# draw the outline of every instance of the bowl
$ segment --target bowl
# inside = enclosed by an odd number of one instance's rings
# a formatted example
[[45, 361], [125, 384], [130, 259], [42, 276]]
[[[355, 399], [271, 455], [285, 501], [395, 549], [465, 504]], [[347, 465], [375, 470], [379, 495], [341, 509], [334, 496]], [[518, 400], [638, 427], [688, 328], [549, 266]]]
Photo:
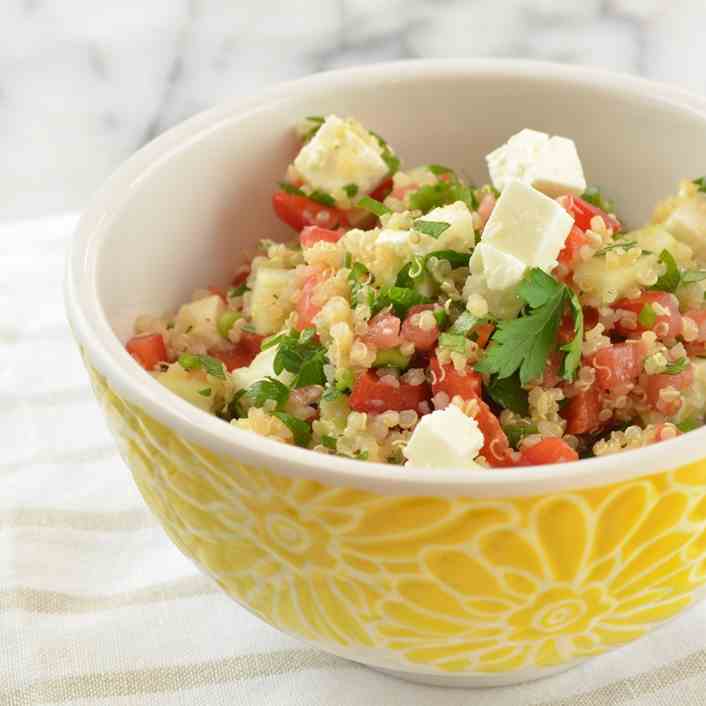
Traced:
[[706, 168], [706, 101], [657, 84], [600, 71], [529, 62], [467, 60], [394, 63], [327, 73], [276, 87], [251, 100], [227, 102], [172, 129], [134, 155], [108, 181], [81, 217], [68, 260], [66, 296], [69, 319], [97, 396], [125, 460], [146, 501], [174, 543], [235, 600], [272, 625], [323, 650], [414, 681], [457, 686], [512, 684], [549, 675], [640, 638], [696, 601], [706, 580], [706, 428], [641, 450], [550, 467], [481, 471], [408, 469], [317, 454], [233, 428], [176, 397], [136, 365], [123, 347], [136, 314], [174, 309], [198, 286], [227, 282], [247, 249], [262, 237], [292, 237], [272, 214], [269, 197], [297, 148], [291, 127], [300, 116], [333, 112], [353, 115], [388, 139], [407, 164], [441, 162], [458, 168], [481, 183], [486, 178], [483, 155], [525, 126], [575, 139], [589, 180], [615, 198], [626, 221], [635, 226], [648, 219], [653, 203], [674, 189], [680, 177], [700, 175]]

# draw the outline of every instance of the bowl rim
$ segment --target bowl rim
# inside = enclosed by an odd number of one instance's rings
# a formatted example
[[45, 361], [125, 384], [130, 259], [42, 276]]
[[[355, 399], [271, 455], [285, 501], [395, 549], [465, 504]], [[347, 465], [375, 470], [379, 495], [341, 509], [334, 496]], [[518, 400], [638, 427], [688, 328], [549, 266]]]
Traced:
[[602, 486], [667, 470], [703, 459], [706, 427], [665, 442], [619, 454], [553, 465], [488, 470], [429, 469], [359, 461], [290, 446], [229, 425], [174, 395], [135, 364], [111, 328], [97, 295], [97, 262], [101, 240], [130, 196], [154, 168], [173, 154], [226, 122], [245, 120], [260, 109], [295, 92], [315, 95], [333, 87], [400, 78], [426, 80], [441, 76], [486, 77], [559, 81], [628, 93], [648, 104], [661, 103], [706, 121], [706, 99], [681, 88], [607, 70], [526, 60], [498, 59], [423, 59], [391, 62], [328, 71], [275, 85], [253, 97], [229, 99], [180, 123], [147, 144], [116, 169], [90, 201], [78, 223], [67, 255], [64, 285], [66, 310], [71, 327], [92, 366], [105, 376], [115, 390], [146, 413], [185, 438], [216, 453], [292, 477], [313, 479], [324, 483], [373, 490], [382, 494], [493, 497], [531, 496], [553, 491]]

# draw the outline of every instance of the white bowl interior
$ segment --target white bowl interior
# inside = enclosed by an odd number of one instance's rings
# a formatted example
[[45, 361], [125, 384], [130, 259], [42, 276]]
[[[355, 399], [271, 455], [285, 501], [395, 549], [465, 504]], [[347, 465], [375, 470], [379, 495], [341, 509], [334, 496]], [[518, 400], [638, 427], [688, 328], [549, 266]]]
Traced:
[[292, 127], [301, 116], [326, 113], [351, 114], [388, 139], [407, 166], [431, 162], [443, 163], [458, 169], [478, 183], [487, 181], [484, 155], [525, 126], [573, 138], [577, 145], [588, 181], [616, 199], [619, 211], [630, 226], [646, 222], [656, 201], [674, 190], [679, 178], [697, 176], [706, 170], [706, 118], [688, 109], [620, 85], [596, 85], [579, 73], [574, 81], [563, 76], [543, 76], [540, 67], [536, 73], [504, 71], [382, 71], [349, 75], [338, 84], [324, 82], [282, 94], [243, 113], [234, 109], [161, 156], [132, 185], [111, 215], [112, 222], [98, 253], [96, 280], [100, 299], [112, 328], [122, 340], [129, 336], [137, 313], [160, 313], [176, 308], [196, 287], [226, 283], [245, 254], [262, 238], [284, 239], [294, 234], [276, 220], [270, 205], [271, 193], [297, 149]]

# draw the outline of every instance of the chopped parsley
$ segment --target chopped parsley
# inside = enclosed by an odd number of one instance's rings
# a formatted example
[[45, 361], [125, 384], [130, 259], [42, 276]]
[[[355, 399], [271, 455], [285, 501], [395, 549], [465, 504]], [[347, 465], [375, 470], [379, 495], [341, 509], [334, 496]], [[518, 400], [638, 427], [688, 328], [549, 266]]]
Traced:
[[329, 194], [323, 191], [317, 189], [312, 191], [308, 196], [310, 199], [328, 207], [334, 207], [336, 203], [335, 199]]
[[454, 170], [450, 168], [443, 165], [437, 164], [430, 164], [426, 166], [428, 170], [435, 175], [438, 176], [445, 174], [455, 174]]
[[645, 328], [652, 328], [656, 324], [657, 316], [652, 304], [648, 302], [649, 303], [645, 303], [638, 314], [638, 323]]
[[702, 426], [698, 419], [694, 417], [690, 417], [676, 424], [677, 427], [681, 432], [686, 433], [694, 430]]
[[306, 194], [299, 188], [285, 181], [280, 181], [279, 185], [282, 190], [289, 194], [300, 196], [306, 196]]
[[454, 179], [449, 181], [439, 181], [435, 184], [423, 186], [409, 195], [410, 208], [427, 213], [435, 208], [447, 205], [460, 200], [465, 203], [470, 210], [475, 210], [478, 206], [474, 193], [469, 187]]
[[229, 298], [234, 298], [242, 295], [246, 292], [250, 290], [244, 282], [236, 287], [230, 287], [227, 294]]
[[182, 368], [188, 371], [189, 370], [203, 369], [207, 374], [222, 380], [226, 379], [225, 371], [223, 363], [217, 359], [207, 355], [199, 355], [184, 353], [179, 356], [178, 361]]
[[682, 273], [681, 278], [681, 282], [684, 284], [689, 284], [701, 281], [706, 279], [706, 271], [702, 270], [687, 270]]
[[329, 449], [335, 451], [337, 447], [337, 441], [335, 437], [330, 435], [323, 435], [321, 438], [321, 443], [324, 447]]
[[358, 194], [359, 188], [357, 184], [353, 183], [349, 183], [343, 187], [343, 190], [349, 198], [353, 198]]
[[374, 314], [391, 305], [397, 316], [403, 319], [409, 309], [415, 305], [431, 303], [431, 299], [414, 289], [404, 287], [393, 286], [389, 287], [383, 287], [374, 298], [372, 304], [371, 309]]
[[312, 434], [310, 425], [308, 423], [282, 411], [276, 411], [272, 414], [289, 428], [293, 435], [295, 444], [304, 447], [308, 446]]
[[665, 249], [660, 252], [659, 262], [665, 266], [665, 272], [659, 277], [657, 281], [650, 289], [668, 292], [674, 292], [679, 287], [681, 280], [681, 275], [677, 264], [673, 256], [668, 250]]
[[594, 186], [589, 186], [581, 196], [583, 200], [601, 209], [606, 213], [615, 213], [615, 203], [611, 200], [608, 199], [603, 196], [598, 188]]
[[698, 191], [706, 193], [706, 175], [701, 177], [693, 180], [693, 183], [698, 187]]
[[369, 196], [364, 196], [358, 201], [356, 205], [380, 217], [391, 212], [384, 204]]
[[212, 391], [210, 387], [206, 387], [208, 388], [203, 388], [197, 391], [199, 395], [206, 397], [210, 396]]
[[373, 295], [371, 290], [367, 288], [368, 296], [368, 301], [365, 302], [361, 301], [361, 294], [370, 282], [371, 279], [369, 271], [362, 263], [356, 262], [351, 265], [347, 280], [351, 290], [351, 299], [354, 306], [358, 304], [364, 304], [372, 305]]
[[273, 400], [276, 404], [276, 409], [281, 409], [288, 400], [290, 391], [288, 387], [274, 377], [268, 377], [254, 383], [245, 391], [245, 395], [252, 403], [256, 407], [262, 407], [269, 400]]
[[291, 331], [267, 340], [263, 342], [263, 349], [277, 345], [278, 349], [273, 362], [273, 370], [277, 376], [285, 370], [296, 375], [291, 387], [296, 388], [312, 385], [324, 385], [326, 381], [324, 366], [327, 361], [324, 348], [314, 340], [316, 332], [312, 327], [301, 332]]
[[422, 219], [418, 219], [412, 223], [414, 229], [418, 232], [434, 238], [437, 238], [450, 227], [449, 223], [437, 221], [426, 221]]
[[688, 359], [685, 357], [680, 357], [675, 361], [667, 365], [663, 371], [665, 374], [674, 375], [680, 374], [682, 372], [688, 367], [689, 363]]
[[387, 142], [379, 135], [371, 131], [371, 133], [376, 139], [382, 149], [381, 157], [388, 167], [388, 176], [392, 176], [399, 170], [400, 164], [400, 160], [394, 153]]
[[533, 423], [521, 423], [516, 425], [507, 425], [502, 427], [506, 435], [511, 446], [516, 449], [522, 440], [529, 435], [538, 433], [538, 428]]
[[518, 294], [528, 307], [519, 318], [508, 320], [498, 321], [485, 356], [476, 365], [477, 371], [497, 376], [498, 379], [504, 379], [519, 371], [519, 378], [522, 386], [542, 376], [548, 356], [557, 348], [557, 334], [565, 308], [570, 305], [574, 316], [574, 339], [561, 348], [566, 354], [563, 364], [563, 377], [569, 380], [573, 378], [580, 359], [580, 347], [583, 336], [583, 319], [577, 313], [578, 302], [569, 288], [538, 268], [532, 268], [524, 277], [518, 288]]
[[492, 377], [485, 389], [492, 400], [502, 407], [510, 410], [521, 416], [529, 416], [529, 411], [528, 392], [522, 388], [518, 373], [514, 374], [506, 378], [501, 379]]
[[339, 398], [343, 396], [343, 392], [339, 390], [334, 387], [328, 387], [323, 393], [320, 400], [327, 401], [334, 401]]
[[304, 141], [307, 142], [316, 134], [321, 126], [325, 121], [324, 116], [308, 116], [304, 119], [313, 125], [307, 130], [303, 136]]

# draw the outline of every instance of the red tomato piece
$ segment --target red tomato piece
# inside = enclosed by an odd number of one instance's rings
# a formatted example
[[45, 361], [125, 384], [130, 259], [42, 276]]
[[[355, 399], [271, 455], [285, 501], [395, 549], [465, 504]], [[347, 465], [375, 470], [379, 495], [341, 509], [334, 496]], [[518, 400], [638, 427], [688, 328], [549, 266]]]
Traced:
[[306, 226], [314, 225], [329, 229], [335, 229], [341, 226], [347, 226], [348, 222], [345, 213], [339, 209], [326, 206], [307, 197], [288, 193], [284, 191], [276, 191], [272, 198], [273, 208], [278, 218], [299, 232]]
[[490, 465], [494, 467], [506, 467], [514, 465], [512, 450], [506, 435], [498, 419], [493, 413], [485, 402], [477, 398], [479, 409], [476, 420], [480, 429], [483, 434], [485, 441], [480, 453], [484, 456]]
[[601, 423], [599, 417], [601, 409], [600, 395], [598, 390], [594, 386], [587, 391], [583, 391], [572, 397], [561, 412], [562, 416], [567, 420], [567, 425], [566, 432], [573, 434], [581, 434], [594, 431], [600, 427]]
[[604, 390], [615, 390], [628, 384], [636, 382], [641, 372], [645, 353], [643, 345], [638, 342], [618, 343], [602, 349], [589, 358], [589, 364], [595, 369], [597, 386]]
[[647, 304], [652, 307], [656, 305], [667, 311], [666, 315], [655, 311], [655, 323], [648, 328], [637, 322], [637, 328], [629, 328], [621, 321], [616, 322], [616, 331], [626, 337], [636, 336], [647, 330], [653, 330], [659, 339], [674, 338], [682, 332], [682, 317], [679, 311], [679, 304], [677, 298], [671, 293], [656, 291], [643, 292], [637, 299], [622, 299], [616, 302], [611, 306], [616, 310], [620, 309], [634, 312], [637, 317]]
[[429, 389], [426, 383], [416, 385], [401, 383], [394, 385], [383, 382], [373, 371], [369, 370], [359, 376], [354, 385], [349, 400], [350, 408], [359, 412], [380, 413], [390, 410], [398, 411], [413, 410], [420, 412], [419, 405], [429, 399]]
[[215, 295], [219, 296], [222, 300], [222, 301], [226, 302], [226, 291], [224, 288], [211, 285], [208, 287], [208, 291]]
[[692, 365], [689, 363], [687, 368], [682, 372], [675, 374], [663, 374], [649, 375], [646, 384], [647, 402], [654, 409], [666, 415], [670, 416], [676, 413], [680, 408], [682, 403], [681, 399], [669, 400], [665, 400], [661, 398], [660, 394], [663, 389], [670, 387], [674, 388], [679, 391], [689, 388], [693, 382], [694, 375]]
[[561, 367], [563, 356], [559, 351], [553, 351], [550, 355], [546, 363], [542, 379], [542, 385], [548, 388], [557, 386], [561, 380]]
[[520, 457], [519, 465], [543, 465], [574, 461], [578, 460], [578, 453], [563, 440], [559, 438], [545, 438], [536, 444], [522, 449]]
[[480, 348], [485, 348], [487, 344], [495, 329], [495, 325], [491, 323], [487, 323], [483, 324], [480, 324], [473, 328], [477, 335], [476, 342]]
[[393, 186], [393, 181], [392, 177], [388, 177], [382, 182], [370, 193], [370, 197], [376, 200], [381, 202], [392, 192]]
[[147, 370], [152, 370], [160, 362], [167, 361], [167, 354], [164, 340], [161, 334], [144, 334], [130, 338], [126, 345], [126, 349], [130, 354], [141, 366]]
[[300, 243], [303, 248], [307, 248], [311, 247], [318, 242], [326, 242], [335, 243], [344, 235], [344, 230], [332, 230], [313, 225], [315, 226], [307, 226], [303, 228], [300, 234]]
[[558, 262], [571, 269], [578, 259], [581, 247], [589, 243], [589, 239], [580, 228], [574, 225], [568, 235], [563, 247], [558, 256]]
[[209, 350], [207, 354], [223, 362], [229, 372], [237, 368], [249, 366], [261, 349], [261, 344], [265, 337], [254, 333], [247, 332], [243, 332], [240, 341], [231, 348], [224, 350]]
[[387, 349], [396, 347], [402, 343], [402, 339], [400, 335], [401, 321], [397, 316], [388, 312], [381, 312], [375, 316], [369, 321], [368, 330], [362, 337], [363, 342], [379, 349]]
[[417, 305], [410, 308], [404, 321], [401, 328], [401, 335], [404, 339], [413, 343], [416, 350], [424, 352], [432, 350], [435, 346], [440, 333], [437, 323], [429, 330], [420, 327], [418, 320], [418, 314], [424, 311], [433, 310], [433, 305], [429, 304]]
[[301, 331], [307, 328], [314, 326], [313, 320], [322, 307], [314, 303], [313, 298], [315, 289], [324, 279], [323, 275], [320, 271], [316, 271], [307, 277], [302, 286], [301, 293], [296, 305], [297, 317], [297, 329]]
[[433, 356], [430, 366], [433, 376], [432, 390], [434, 394], [441, 392], [446, 393], [450, 399], [457, 395], [467, 400], [481, 397], [482, 381], [481, 375], [469, 368], [463, 374], [456, 371], [452, 363], [447, 363], [442, 367], [437, 358]]
[[615, 234], [622, 229], [621, 223], [613, 216], [606, 213], [601, 209], [575, 195], [567, 195], [560, 198], [560, 203], [569, 213], [574, 218], [575, 226], [584, 231], [589, 229], [592, 218], [599, 215]]
[[248, 278], [251, 270], [250, 263], [241, 267], [234, 277], [232, 281], [232, 286], [237, 287], [245, 283]]

